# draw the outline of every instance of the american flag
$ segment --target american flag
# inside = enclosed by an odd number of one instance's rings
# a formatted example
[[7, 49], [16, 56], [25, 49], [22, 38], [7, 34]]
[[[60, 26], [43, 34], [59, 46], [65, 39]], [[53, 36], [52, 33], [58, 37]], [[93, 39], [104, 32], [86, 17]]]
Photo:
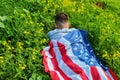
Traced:
[[[95, 55], [92, 54], [92, 57], [91, 54], [88, 50], [88, 49], [84, 47], [82, 49], [82, 46], [85, 46], [80, 43], [81, 42], [86, 43], [82, 41], [84, 40], [83, 39], [84, 38], [80, 38], [76, 43], [75, 38], [73, 40], [69, 40], [64, 37], [59, 40], [60, 41], [56, 40], [52, 40], [50, 41], [48, 46], [42, 50], [43, 59], [44, 69], [45, 67], [45, 72], [49, 72], [50, 76], [51, 76], [52, 80], [118, 80], [118, 79], [115, 73], [110, 69], [102, 67], [102, 64], [96, 59]], [[88, 44], [86, 44], [87, 47], [91, 46]], [[77, 35], [79, 32], [78, 30]], [[83, 53], [85, 54], [82, 54]]]

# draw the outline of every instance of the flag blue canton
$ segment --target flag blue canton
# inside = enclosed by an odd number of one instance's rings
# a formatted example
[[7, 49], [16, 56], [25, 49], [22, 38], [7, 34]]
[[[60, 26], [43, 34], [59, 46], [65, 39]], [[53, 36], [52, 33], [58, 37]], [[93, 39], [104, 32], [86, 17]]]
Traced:
[[75, 56], [77, 56], [80, 60], [84, 61], [87, 65], [94, 66], [99, 66], [98, 62], [93, 52], [92, 48], [85, 38], [87, 38], [86, 35], [87, 37], [87, 32], [82, 30], [75, 30], [70, 33], [64, 36], [64, 38], [70, 42], [71, 44], [72, 50]]

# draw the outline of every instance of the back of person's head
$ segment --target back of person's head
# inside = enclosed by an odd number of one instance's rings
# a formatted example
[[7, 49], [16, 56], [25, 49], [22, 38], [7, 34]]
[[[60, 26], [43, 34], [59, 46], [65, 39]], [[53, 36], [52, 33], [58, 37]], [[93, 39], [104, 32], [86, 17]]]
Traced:
[[57, 28], [62, 28], [67, 27], [70, 26], [65, 24], [69, 24], [69, 17], [66, 13], [62, 12], [58, 13], [57, 13], [55, 17], [55, 26], [56, 24]]

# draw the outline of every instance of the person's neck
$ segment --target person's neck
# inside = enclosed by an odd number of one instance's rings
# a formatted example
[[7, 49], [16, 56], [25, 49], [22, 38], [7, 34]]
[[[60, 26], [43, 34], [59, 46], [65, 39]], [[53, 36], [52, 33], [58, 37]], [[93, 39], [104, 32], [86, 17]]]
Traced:
[[67, 28], [71, 27], [70, 26], [68, 23], [60, 27], [62, 29]]
[[58, 29], [69, 29], [69, 27], [58, 27], [60, 28], [55, 28]]

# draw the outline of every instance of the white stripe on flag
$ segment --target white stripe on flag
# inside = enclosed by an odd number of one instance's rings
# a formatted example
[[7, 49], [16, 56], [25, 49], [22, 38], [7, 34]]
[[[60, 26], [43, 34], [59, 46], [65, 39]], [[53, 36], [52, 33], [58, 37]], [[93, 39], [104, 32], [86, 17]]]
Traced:
[[57, 70], [56, 72], [60, 80], [64, 80], [64, 79]]
[[105, 73], [101, 67], [97, 66], [96, 65], [96, 69], [97, 69], [102, 80], [109, 80], [105, 74]]
[[52, 57], [48, 51], [50, 48], [50, 46], [49, 46], [45, 48], [44, 49], [45, 53], [47, 57], [52, 58]]
[[[47, 59], [47, 63], [49, 64], [47, 64], [50, 71], [55, 69], [54, 68], [54, 67], [52, 63], [50, 58], [48, 56]], [[46, 55], [48, 53], [46, 50]]]

